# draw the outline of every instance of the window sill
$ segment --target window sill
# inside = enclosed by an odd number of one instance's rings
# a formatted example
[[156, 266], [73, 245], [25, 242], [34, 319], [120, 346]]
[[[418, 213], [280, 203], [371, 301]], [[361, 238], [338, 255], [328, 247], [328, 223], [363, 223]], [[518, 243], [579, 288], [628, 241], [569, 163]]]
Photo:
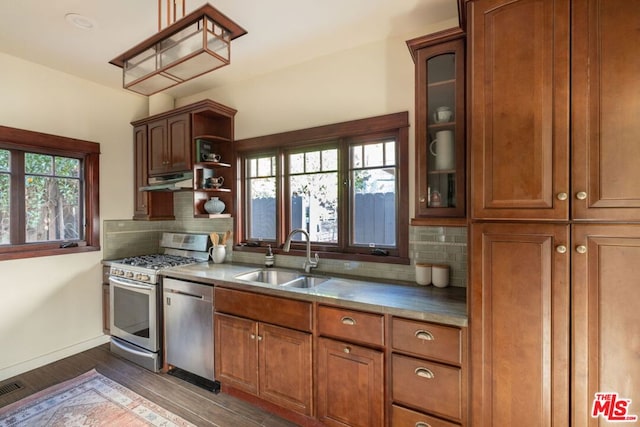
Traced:
[[[333, 259], [353, 261], [394, 264], [409, 265], [411, 260], [408, 258], [393, 256], [382, 256], [363, 254], [337, 252], [319, 251], [312, 251], [312, 256], [317, 252], [321, 259]], [[263, 246], [249, 246], [235, 245], [233, 251], [265, 254], [267, 249], [266, 244]], [[285, 256], [291, 256], [306, 257], [306, 250], [301, 250], [293, 249], [289, 252], [285, 252], [281, 249], [276, 248], [272, 248], [274, 255]]]
[[40, 257], [51, 256], [66, 254], [80, 253], [97, 251], [101, 250], [99, 246], [83, 246], [64, 248], [55, 247], [57, 248], [36, 249], [31, 247], [26, 247], [13, 246], [15, 247], [0, 248], [0, 261], [9, 260]]

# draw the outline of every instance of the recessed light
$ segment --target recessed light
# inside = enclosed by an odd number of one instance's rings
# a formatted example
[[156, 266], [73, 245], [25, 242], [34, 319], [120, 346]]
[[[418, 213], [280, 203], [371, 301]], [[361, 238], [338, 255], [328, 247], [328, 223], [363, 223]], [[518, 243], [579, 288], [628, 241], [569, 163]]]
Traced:
[[69, 13], [65, 15], [66, 21], [72, 25], [83, 30], [90, 30], [96, 27], [96, 23], [94, 19], [79, 14], [73, 13]]

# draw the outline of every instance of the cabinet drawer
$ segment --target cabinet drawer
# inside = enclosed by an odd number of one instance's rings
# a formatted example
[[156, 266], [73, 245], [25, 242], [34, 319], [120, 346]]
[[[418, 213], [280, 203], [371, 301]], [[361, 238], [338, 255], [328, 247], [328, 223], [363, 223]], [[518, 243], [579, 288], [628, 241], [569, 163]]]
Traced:
[[459, 328], [439, 325], [397, 318], [392, 319], [392, 342], [393, 348], [397, 350], [414, 354], [423, 357], [434, 359], [448, 363], [462, 364], [462, 330]]
[[320, 306], [318, 310], [318, 330], [321, 335], [336, 337], [349, 341], [359, 342], [379, 346], [384, 346], [384, 317], [380, 315], [344, 309]]
[[461, 369], [419, 359], [395, 354], [392, 357], [392, 397], [394, 402], [405, 404], [431, 413], [459, 420], [462, 416], [462, 407], [461, 392], [462, 386]]
[[214, 307], [216, 311], [234, 315], [303, 331], [311, 332], [312, 307], [311, 303], [249, 292], [216, 287], [214, 298]]
[[401, 407], [396, 405], [392, 405], [391, 424], [392, 427], [460, 427], [459, 424], [449, 422], [426, 415], [416, 411]]

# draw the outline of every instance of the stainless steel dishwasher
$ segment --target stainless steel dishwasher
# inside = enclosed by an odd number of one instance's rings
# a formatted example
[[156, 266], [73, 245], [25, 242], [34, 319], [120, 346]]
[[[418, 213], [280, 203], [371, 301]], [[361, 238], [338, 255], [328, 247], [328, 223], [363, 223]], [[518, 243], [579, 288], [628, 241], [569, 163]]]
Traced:
[[213, 286], [168, 278], [163, 278], [163, 284], [165, 335], [165, 351], [167, 364], [214, 382], [214, 340], [213, 317]]

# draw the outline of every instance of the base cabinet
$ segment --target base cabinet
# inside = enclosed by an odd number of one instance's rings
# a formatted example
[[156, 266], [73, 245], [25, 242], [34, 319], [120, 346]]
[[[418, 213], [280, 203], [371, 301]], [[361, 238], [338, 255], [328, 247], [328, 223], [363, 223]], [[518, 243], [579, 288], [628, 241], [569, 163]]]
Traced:
[[311, 354], [312, 342], [311, 334], [233, 316], [215, 313], [216, 365], [217, 379], [224, 385], [229, 385], [255, 395], [283, 407], [305, 415], [312, 415], [312, 358]]
[[220, 381], [223, 387], [229, 386], [308, 417], [313, 414], [312, 367], [311, 303], [254, 293], [215, 287], [215, 312], [214, 316], [215, 344], [215, 363], [216, 379]]
[[417, 411], [412, 410], [396, 405], [392, 405], [391, 416], [391, 427], [458, 427], [460, 425], [429, 416]]
[[214, 317], [215, 333], [215, 366], [216, 377], [222, 384], [227, 384], [252, 394], [258, 394], [258, 360], [257, 323], [251, 320], [216, 313]]
[[384, 352], [326, 338], [319, 338], [317, 351], [318, 389], [318, 419], [326, 425], [333, 426], [372, 427], [384, 425], [384, 363]]

